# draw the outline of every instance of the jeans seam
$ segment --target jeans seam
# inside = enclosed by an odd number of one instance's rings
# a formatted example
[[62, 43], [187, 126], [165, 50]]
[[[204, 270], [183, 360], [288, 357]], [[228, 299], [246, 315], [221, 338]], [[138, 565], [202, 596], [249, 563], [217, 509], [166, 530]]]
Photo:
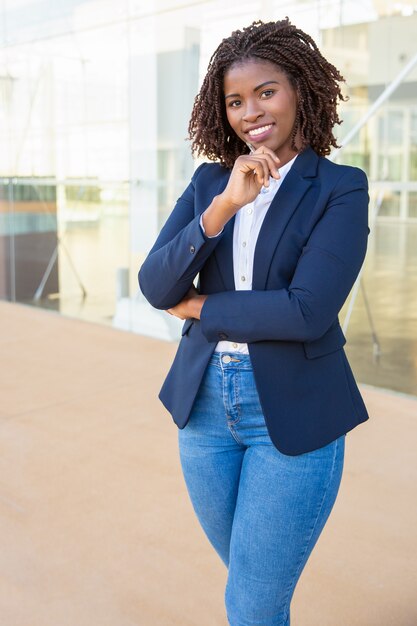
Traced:
[[289, 584], [286, 592], [286, 596], [285, 600], [284, 605], [287, 605], [290, 592], [293, 587], [294, 589], [294, 581], [296, 581], [300, 575], [300, 569], [309, 546], [321, 512], [324, 504], [325, 498], [327, 494], [330, 484], [334, 474], [337, 452], [339, 445], [339, 441], [336, 439], [336, 443], [333, 456], [331, 472], [330, 473], [328, 482], [324, 490], [322, 499], [318, 508], [317, 514], [314, 521], [312, 526], [310, 532], [308, 539], [305, 545], [305, 548], [301, 555], [293, 576]]
[[[228, 426], [233, 426], [239, 422], [241, 418], [241, 408], [239, 402], [239, 396], [237, 378], [237, 371], [235, 370], [231, 372], [232, 401], [233, 402], [229, 403], [229, 397], [227, 381], [227, 377], [225, 376], [225, 372], [223, 372], [223, 391], [225, 410], [227, 418], [227, 422]], [[237, 405], [236, 406], [236, 411], [234, 411], [238, 416], [234, 419], [228, 419], [231, 418], [232, 411], [231, 411], [233, 404]]]
[[223, 404], [224, 408], [227, 421], [228, 421], [229, 413], [228, 398], [227, 391], [226, 374], [224, 369], [222, 365], [221, 372], [221, 380], [222, 388]]
[[241, 411], [239, 389], [239, 380], [240, 372], [239, 368], [235, 368], [237, 369], [233, 369], [232, 379], [233, 393], [234, 398], [233, 399], [235, 404], [237, 417], [236, 419], [230, 422], [228, 420], [228, 428], [232, 436], [238, 444], [242, 446], [244, 445], [239, 436], [237, 432], [235, 432], [233, 427], [238, 424], [241, 418]]
[[235, 422], [236, 424], [241, 418], [241, 411], [239, 387], [240, 383], [240, 370], [236, 369], [234, 373], [234, 388], [235, 400], [236, 406], [237, 418]]
[[228, 424], [228, 428], [232, 436], [238, 444], [244, 447], [244, 443], [241, 440], [238, 434], [233, 429], [233, 425], [235, 424]]

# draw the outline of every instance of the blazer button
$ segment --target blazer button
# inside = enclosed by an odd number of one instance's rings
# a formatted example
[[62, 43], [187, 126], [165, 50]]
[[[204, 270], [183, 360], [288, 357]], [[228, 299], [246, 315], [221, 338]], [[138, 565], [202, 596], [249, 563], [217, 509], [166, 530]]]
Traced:
[[191, 245], [189, 249], [191, 254], [194, 254], [195, 252], [195, 246], [193, 245]]
[[221, 331], [218, 335], [219, 339], [222, 340], [227, 340], [228, 336], [226, 333], [222, 332]]

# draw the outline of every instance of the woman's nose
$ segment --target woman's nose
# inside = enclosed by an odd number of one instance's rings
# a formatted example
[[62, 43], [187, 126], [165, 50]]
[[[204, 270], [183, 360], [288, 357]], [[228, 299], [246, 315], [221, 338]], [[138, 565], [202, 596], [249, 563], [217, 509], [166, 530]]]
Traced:
[[258, 106], [260, 105], [253, 103], [255, 104], [248, 104], [245, 110], [243, 116], [243, 121], [252, 123], [256, 121], [261, 117], [262, 117], [264, 113], [260, 107]]

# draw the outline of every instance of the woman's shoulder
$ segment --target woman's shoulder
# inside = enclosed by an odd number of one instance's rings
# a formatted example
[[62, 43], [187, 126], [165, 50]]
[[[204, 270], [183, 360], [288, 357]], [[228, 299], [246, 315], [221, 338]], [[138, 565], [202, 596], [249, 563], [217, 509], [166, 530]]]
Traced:
[[308, 147], [298, 154], [293, 167], [303, 177], [317, 180], [324, 185], [332, 188], [340, 182], [347, 183], [352, 180], [354, 184], [359, 183], [367, 186], [367, 178], [365, 172], [358, 167], [334, 162], [331, 158], [324, 156], [320, 156], [312, 147]]
[[332, 177], [336, 181], [360, 181], [364, 184], [368, 184], [366, 173], [359, 167], [340, 163], [336, 163], [328, 158], [324, 157], [319, 157], [319, 175]]
[[219, 163], [215, 162], [202, 162], [196, 169], [192, 177], [193, 184], [198, 184], [202, 182], [206, 182], [212, 179], [219, 179], [230, 175], [230, 170], [225, 167]]

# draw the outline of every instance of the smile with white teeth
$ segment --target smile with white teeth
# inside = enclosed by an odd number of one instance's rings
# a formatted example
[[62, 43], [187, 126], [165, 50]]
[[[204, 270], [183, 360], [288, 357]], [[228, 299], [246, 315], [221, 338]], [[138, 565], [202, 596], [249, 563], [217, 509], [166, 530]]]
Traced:
[[251, 136], [256, 136], [261, 134], [265, 132], [271, 128], [272, 126], [272, 124], [268, 124], [270, 125], [263, 126], [259, 128], [250, 131], [247, 133]]

